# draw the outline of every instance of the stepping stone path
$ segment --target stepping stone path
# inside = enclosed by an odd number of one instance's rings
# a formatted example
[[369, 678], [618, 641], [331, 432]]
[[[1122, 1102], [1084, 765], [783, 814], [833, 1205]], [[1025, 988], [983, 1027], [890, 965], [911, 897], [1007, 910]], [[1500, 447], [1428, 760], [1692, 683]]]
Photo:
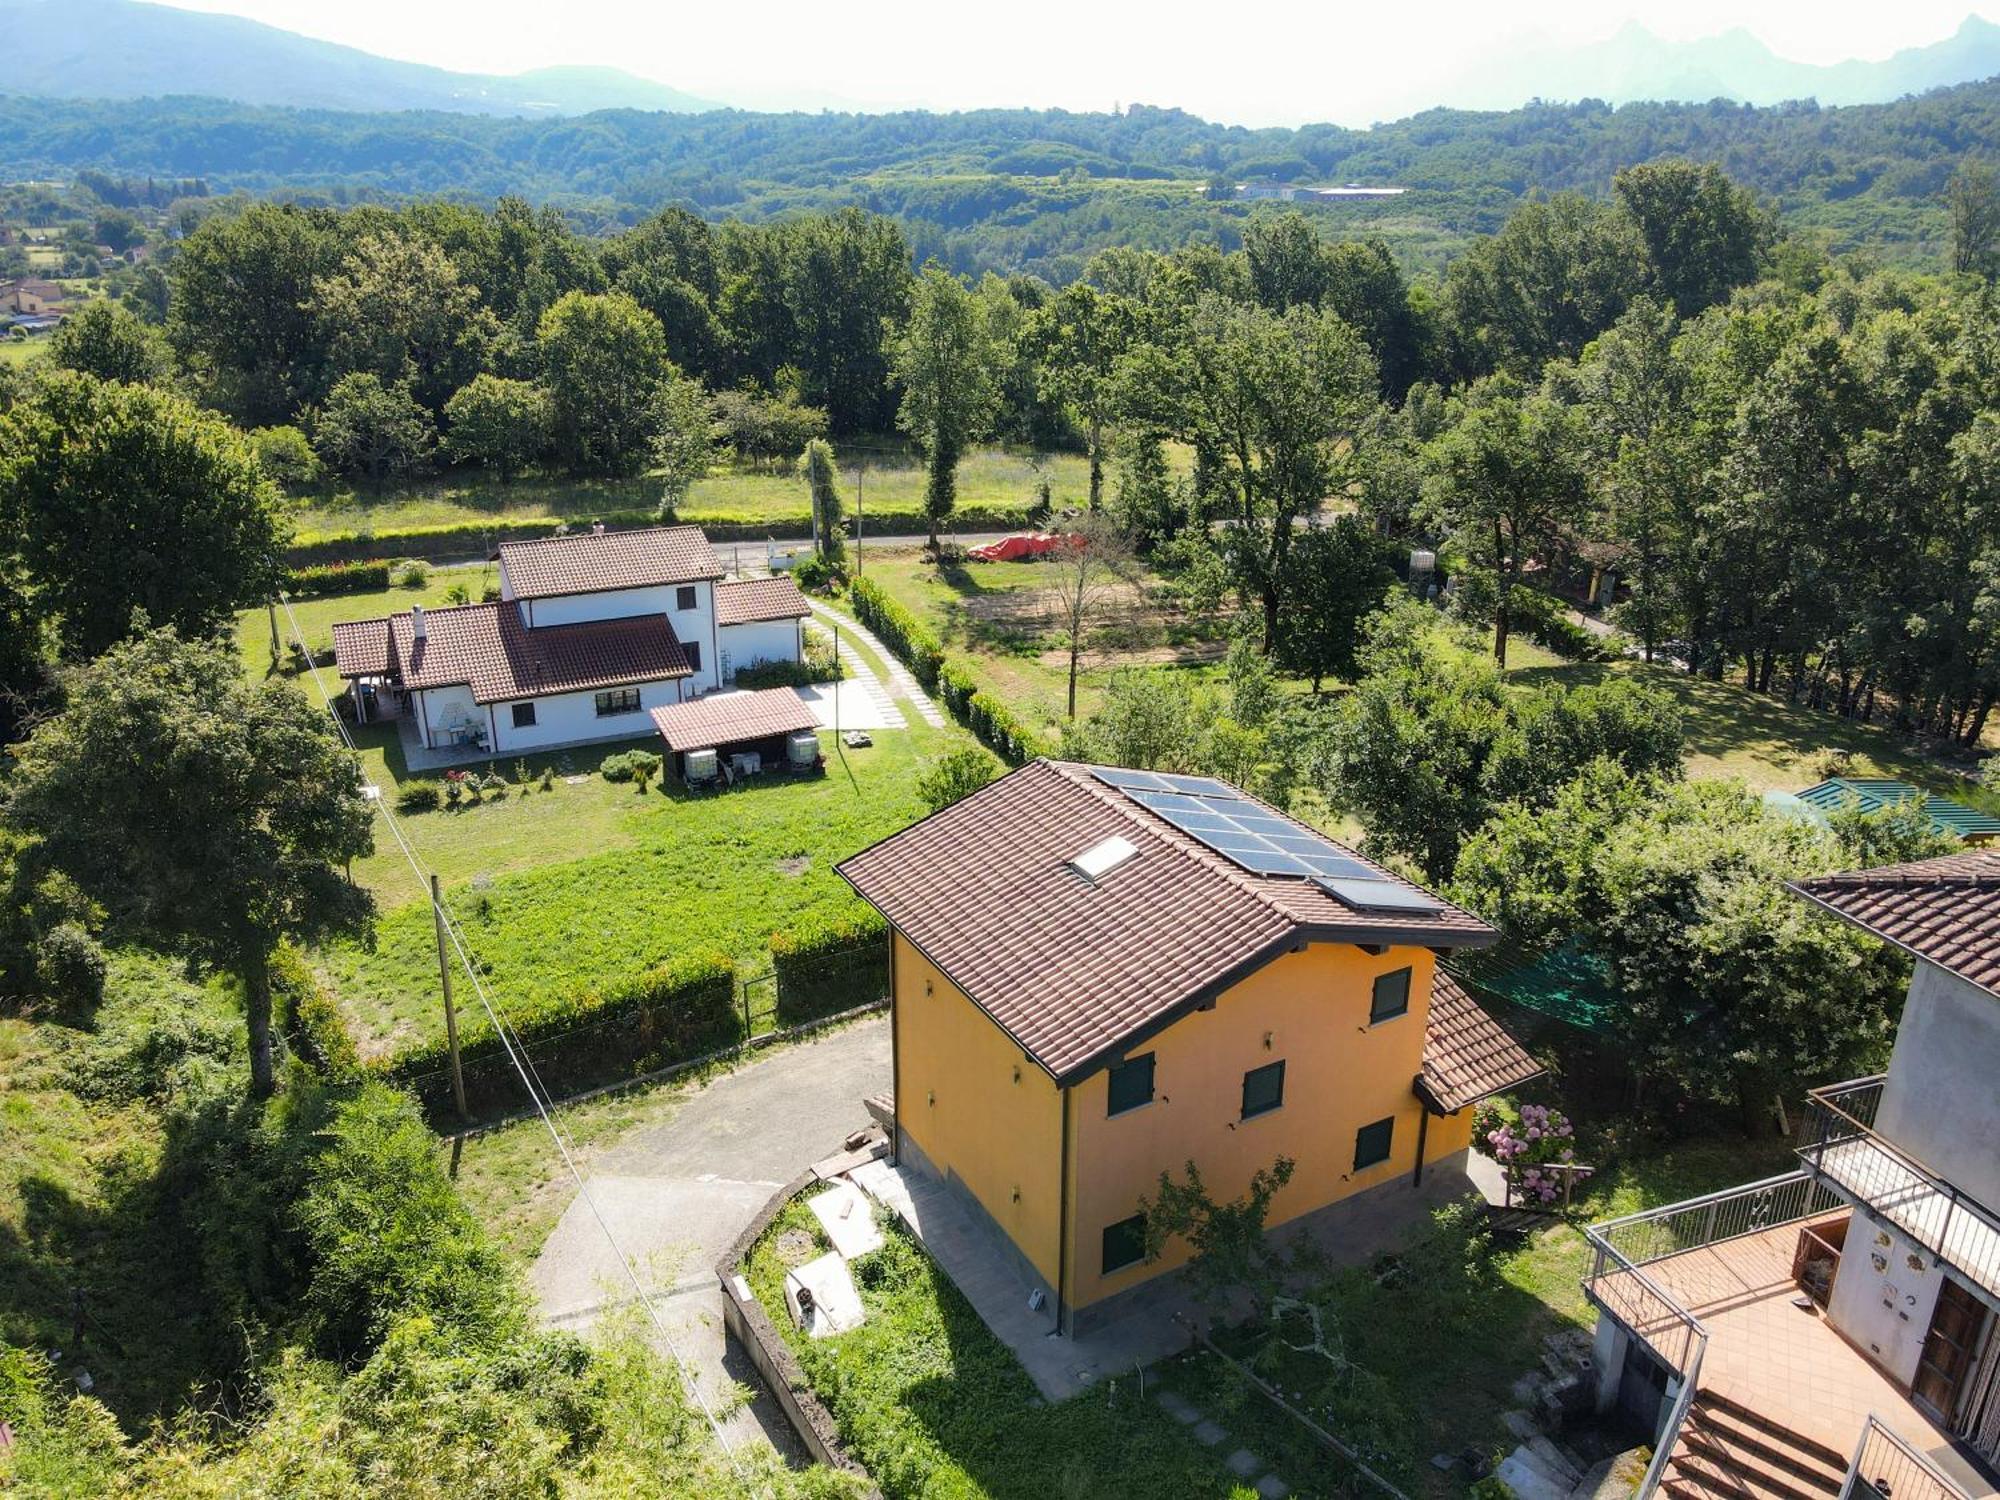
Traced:
[[[926, 723], [937, 729], [947, 725], [944, 713], [903, 664], [873, 634], [850, 617], [812, 599], [810, 605], [815, 615], [826, 624], [835, 625], [860, 642], [885, 664], [893, 692], [911, 702]], [[864, 667], [866, 663], [856, 663], [857, 667]]]
[[[1228, 1431], [1173, 1389], [1163, 1389], [1155, 1395], [1155, 1403], [1176, 1422], [1191, 1429], [1191, 1435], [1205, 1447], [1216, 1448], [1228, 1439]], [[1238, 1479], [1249, 1480], [1265, 1469], [1264, 1461], [1248, 1448], [1237, 1448], [1224, 1459], [1224, 1466]], [[1291, 1493], [1288, 1485], [1274, 1472], [1263, 1472], [1251, 1487], [1262, 1500], [1284, 1500]]]

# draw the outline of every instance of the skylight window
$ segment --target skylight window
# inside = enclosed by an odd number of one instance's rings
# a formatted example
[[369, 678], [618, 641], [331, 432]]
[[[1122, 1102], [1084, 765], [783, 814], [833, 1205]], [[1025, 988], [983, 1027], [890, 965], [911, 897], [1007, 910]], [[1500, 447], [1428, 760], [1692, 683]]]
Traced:
[[1081, 874], [1094, 881], [1127, 862], [1138, 853], [1137, 847], [1122, 836], [1112, 835], [1077, 856], [1069, 863]]

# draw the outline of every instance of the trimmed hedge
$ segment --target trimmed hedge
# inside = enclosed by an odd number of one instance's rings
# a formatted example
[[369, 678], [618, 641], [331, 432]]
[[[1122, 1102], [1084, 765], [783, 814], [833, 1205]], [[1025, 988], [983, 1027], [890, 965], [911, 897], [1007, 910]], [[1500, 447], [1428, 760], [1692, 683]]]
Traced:
[[779, 1025], [790, 1026], [881, 1000], [889, 994], [889, 948], [886, 922], [870, 907], [773, 933], [767, 943], [776, 985], [776, 1008]]
[[[743, 1021], [735, 1002], [735, 972], [729, 956], [718, 950], [701, 950], [600, 988], [581, 987], [510, 1007], [505, 1017], [517, 1042], [524, 1046], [545, 1089], [555, 1097], [646, 1074], [741, 1040]], [[469, 1107], [475, 1115], [504, 1112], [527, 1103], [504, 1045], [470, 993], [463, 992], [459, 1007], [461, 1051]], [[448, 1045], [442, 1035], [406, 1049], [376, 1066], [383, 1076], [413, 1091], [440, 1120], [453, 1112]]]
[[274, 952], [269, 967], [270, 984], [281, 1031], [289, 1048], [320, 1076], [343, 1080], [360, 1074], [361, 1060], [335, 1001], [322, 988], [298, 948], [285, 942]]
[[391, 570], [388, 561], [372, 562], [341, 562], [301, 567], [291, 571], [286, 586], [288, 594], [302, 598], [383, 591], [391, 585]]
[[[553, 535], [562, 522], [554, 518], [497, 517], [476, 522], [326, 533], [292, 545], [285, 554], [293, 566], [374, 559], [413, 558], [434, 561], [480, 552], [503, 541], [537, 539]], [[700, 527], [713, 543], [807, 539], [813, 534], [810, 513], [750, 519], [739, 514], [686, 511], [678, 522]], [[952, 518], [954, 530], [1015, 530], [1025, 524], [1025, 512], [1016, 508], [978, 507], [959, 510]], [[866, 535], [921, 535], [927, 530], [922, 510], [867, 511], [862, 515]], [[599, 521], [611, 529], [634, 529], [662, 524], [651, 511], [612, 511], [567, 522], [572, 532]]]
[[856, 618], [908, 667], [925, 689], [937, 695], [954, 717], [1007, 762], [1016, 765], [1048, 752], [1049, 746], [1007, 703], [978, 686], [964, 662], [947, 656], [940, 641], [927, 625], [865, 575], [853, 581], [850, 593]]

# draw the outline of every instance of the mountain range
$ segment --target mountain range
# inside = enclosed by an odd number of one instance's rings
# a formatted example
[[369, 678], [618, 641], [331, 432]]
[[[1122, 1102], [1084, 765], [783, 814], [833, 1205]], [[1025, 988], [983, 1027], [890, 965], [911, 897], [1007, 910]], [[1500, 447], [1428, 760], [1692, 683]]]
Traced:
[[695, 113], [721, 106], [611, 67], [553, 67], [507, 76], [464, 73], [379, 56], [231, 15], [187, 11], [135, 0], [0, 0], [0, 92], [48, 97], [117, 99], [196, 95], [252, 104], [362, 111], [430, 110], [520, 116], [569, 115], [616, 108]]
[[1573, 47], [1532, 46], [1501, 53], [1443, 87], [1443, 98], [1423, 101], [1470, 109], [1512, 109], [1532, 99], [1568, 102], [1592, 97], [1614, 104], [1642, 101], [1705, 102], [1717, 98], [1762, 105], [1810, 98], [1825, 106], [1875, 103], [2000, 74], [2000, 26], [1969, 14], [1954, 34], [1933, 44], [1903, 49], [1883, 60], [1812, 64], [1786, 60], [1743, 27], [1689, 42], [1667, 42], [1637, 23], [1628, 23], [1602, 42]]
[[[394, 59], [287, 31], [239, 16], [183, 10], [142, 0], [0, 0], [0, 93], [54, 98], [115, 100], [197, 95], [245, 104], [366, 112], [423, 110], [522, 117], [577, 115], [611, 108], [691, 114], [726, 106], [613, 67], [549, 67], [512, 75], [473, 74]], [[1530, 43], [1495, 49], [1476, 70], [1451, 79], [1412, 78], [1408, 108], [1508, 110], [1533, 100], [1775, 103], [1810, 98], [1829, 106], [1880, 102], [2000, 74], [2000, 26], [1970, 14], [1952, 36], [1881, 59], [1810, 65], [1783, 58], [1744, 28], [1689, 42], [1667, 42], [1633, 22], [1603, 41], [1575, 46]], [[766, 91], [751, 107], [795, 111], [883, 109], [825, 96], [773, 97]]]

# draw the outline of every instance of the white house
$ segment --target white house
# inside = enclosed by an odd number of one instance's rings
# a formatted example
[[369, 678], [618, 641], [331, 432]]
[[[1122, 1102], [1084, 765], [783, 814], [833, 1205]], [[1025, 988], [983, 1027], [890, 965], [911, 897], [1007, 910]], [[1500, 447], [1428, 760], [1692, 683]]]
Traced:
[[363, 722], [408, 715], [410, 736], [424, 748], [479, 747], [497, 755], [649, 734], [651, 710], [721, 687], [753, 663], [801, 660], [806, 600], [789, 578], [727, 580], [711, 545], [696, 527], [584, 533], [500, 546], [500, 599], [334, 625], [335, 660]]

